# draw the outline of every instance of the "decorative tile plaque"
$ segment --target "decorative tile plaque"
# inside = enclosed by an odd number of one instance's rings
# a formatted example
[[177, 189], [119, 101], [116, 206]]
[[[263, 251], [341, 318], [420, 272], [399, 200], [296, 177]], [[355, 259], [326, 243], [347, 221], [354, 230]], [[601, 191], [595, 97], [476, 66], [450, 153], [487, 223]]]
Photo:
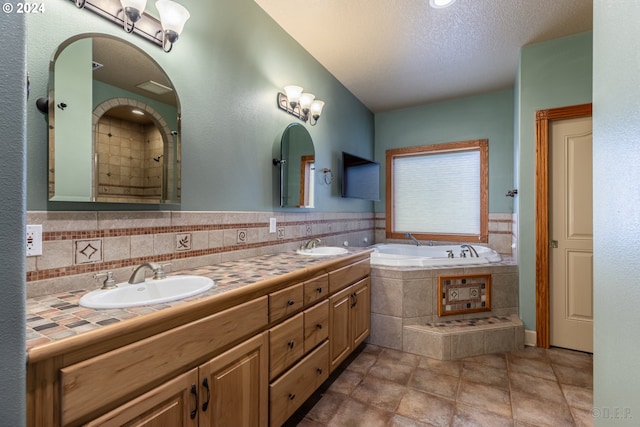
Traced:
[[438, 289], [440, 297], [440, 303], [438, 306], [438, 315], [441, 316], [463, 314], [487, 311], [491, 310], [490, 298], [491, 294], [491, 274], [483, 275], [443, 276], [438, 276]]

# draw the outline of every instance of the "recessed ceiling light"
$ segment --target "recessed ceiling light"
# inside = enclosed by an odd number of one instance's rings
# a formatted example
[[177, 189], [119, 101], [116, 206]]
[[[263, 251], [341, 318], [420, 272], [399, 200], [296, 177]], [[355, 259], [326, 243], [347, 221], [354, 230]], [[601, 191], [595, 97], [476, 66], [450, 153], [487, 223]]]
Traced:
[[429, 0], [429, 5], [434, 8], [445, 8], [452, 5], [455, 1], [456, 0]]
[[134, 114], [143, 116], [144, 115], [146, 114], [142, 111], [138, 109], [133, 109], [130, 111]]

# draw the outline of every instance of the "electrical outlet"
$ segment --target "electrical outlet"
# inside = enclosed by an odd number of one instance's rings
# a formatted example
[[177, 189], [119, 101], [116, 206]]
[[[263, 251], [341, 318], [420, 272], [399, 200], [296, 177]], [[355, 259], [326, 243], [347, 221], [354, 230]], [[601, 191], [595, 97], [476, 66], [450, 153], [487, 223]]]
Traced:
[[276, 218], [270, 218], [269, 221], [269, 233], [276, 233], [277, 227], [277, 225]]
[[26, 256], [35, 256], [42, 255], [42, 225], [26, 225]]

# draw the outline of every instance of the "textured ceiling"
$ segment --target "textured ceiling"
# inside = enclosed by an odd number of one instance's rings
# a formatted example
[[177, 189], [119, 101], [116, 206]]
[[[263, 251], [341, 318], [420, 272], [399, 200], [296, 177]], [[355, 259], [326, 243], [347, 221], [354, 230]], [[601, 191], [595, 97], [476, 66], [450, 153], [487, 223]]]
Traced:
[[448, 9], [432, 9], [426, 0], [255, 0], [270, 16], [374, 113], [451, 98], [512, 87], [515, 79], [520, 48], [525, 45], [592, 30], [592, 0], [458, 0]]

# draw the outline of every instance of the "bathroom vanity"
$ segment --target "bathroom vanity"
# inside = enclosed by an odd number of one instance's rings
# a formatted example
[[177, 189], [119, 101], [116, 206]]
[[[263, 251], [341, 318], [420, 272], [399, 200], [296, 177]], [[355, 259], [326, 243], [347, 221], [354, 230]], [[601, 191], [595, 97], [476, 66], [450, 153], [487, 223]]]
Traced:
[[[232, 286], [157, 311], [28, 349], [27, 402], [28, 426], [208, 426], [281, 426], [370, 333], [370, 251], [365, 250], [341, 256], [305, 260], [304, 266], [294, 265], [282, 274], [272, 275], [265, 269], [262, 277], [235, 280]], [[291, 260], [291, 254], [271, 256], [269, 261], [282, 266]], [[216, 281], [221, 269], [213, 265], [210, 277]], [[245, 269], [250, 267], [253, 259], [246, 259]]]

